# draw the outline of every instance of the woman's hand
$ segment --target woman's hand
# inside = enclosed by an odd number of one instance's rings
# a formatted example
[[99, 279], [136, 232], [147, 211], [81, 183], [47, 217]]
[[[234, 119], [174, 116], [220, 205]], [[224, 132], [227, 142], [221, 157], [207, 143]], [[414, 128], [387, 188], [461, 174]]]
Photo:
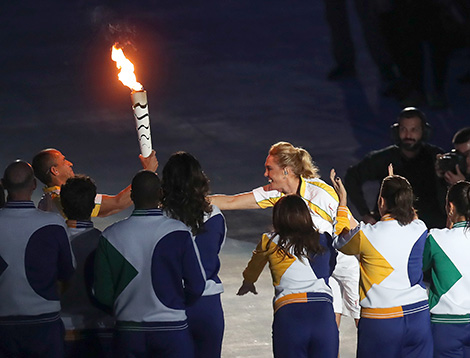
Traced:
[[347, 193], [341, 179], [338, 177], [336, 175], [335, 169], [331, 169], [330, 174], [330, 179], [335, 190], [339, 198], [339, 205], [342, 206], [347, 206]]
[[251, 292], [256, 295], [257, 293], [254, 283], [250, 282], [248, 282], [244, 280], [242, 284], [237, 293], [237, 295], [241, 295], [240, 296], [244, 295], [249, 292]]

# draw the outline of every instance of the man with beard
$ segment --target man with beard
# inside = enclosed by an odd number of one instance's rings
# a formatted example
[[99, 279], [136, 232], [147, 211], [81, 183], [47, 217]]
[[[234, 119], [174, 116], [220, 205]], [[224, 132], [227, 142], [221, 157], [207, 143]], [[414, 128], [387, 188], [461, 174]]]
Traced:
[[412, 186], [416, 199], [415, 205], [419, 218], [425, 222], [429, 228], [444, 228], [446, 223], [445, 203], [439, 200], [439, 193], [445, 185], [437, 176], [435, 170], [435, 162], [437, 154], [443, 153], [443, 149], [425, 142], [429, 139], [430, 127], [423, 112], [413, 107], [407, 107], [401, 111], [395, 124], [391, 127], [394, 140], [396, 144], [370, 153], [362, 160], [348, 169], [345, 176], [345, 184], [350, 199], [364, 222], [373, 224], [379, 219], [377, 207], [371, 211], [364, 197], [362, 186], [365, 182], [372, 181], [381, 182], [388, 174], [389, 163], [393, 165], [394, 174], [400, 175], [406, 178]]

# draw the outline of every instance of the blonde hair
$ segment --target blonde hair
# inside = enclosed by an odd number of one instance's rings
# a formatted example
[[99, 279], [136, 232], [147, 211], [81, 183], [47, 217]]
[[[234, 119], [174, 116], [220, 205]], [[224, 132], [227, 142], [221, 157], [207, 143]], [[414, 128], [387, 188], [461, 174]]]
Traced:
[[271, 146], [268, 154], [274, 157], [278, 165], [282, 168], [290, 167], [296, 175], [306, 178], [320, 178], [319, 169], [313, 161], [309, 153], [304, 148], [295, 147], [291, 144], [287, 142], [279, 142]]

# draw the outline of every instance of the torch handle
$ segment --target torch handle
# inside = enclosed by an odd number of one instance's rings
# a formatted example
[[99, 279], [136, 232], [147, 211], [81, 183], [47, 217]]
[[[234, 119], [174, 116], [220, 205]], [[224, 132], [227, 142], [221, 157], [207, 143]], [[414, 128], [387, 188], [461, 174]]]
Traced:
[[152, 145], [150, 125], [148, 105], [147, 94], [145, 90], [139, 91], [133, 91], [131, 94], [131, 98], [138, 137], [141, 153], [143, 157], [147, 157], [151, 155], [152, 149]]

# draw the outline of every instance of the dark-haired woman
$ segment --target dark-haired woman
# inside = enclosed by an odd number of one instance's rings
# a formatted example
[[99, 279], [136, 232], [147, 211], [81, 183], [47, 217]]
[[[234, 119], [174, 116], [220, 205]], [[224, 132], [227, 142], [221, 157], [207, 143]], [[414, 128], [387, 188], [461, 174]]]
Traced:
[[209, 182], [196, 158], [187, 152], [177, 152], [171, 156], [164, 168], [162, 181], [163, 197], [162, 204], [167, 215], [181, 221], [191, 228], [206, 276], [206, 287], [202, 297], [194, 305], [189, 307], [186, 312], [188, 317], [189, 328], [193, 338], [197, 358], [220, 358], [224, 329], [224, 317], [220, 295], [223, 291], [223, 287], [218, 275], [220, 267], [220, 263], [218, 255], [225, 240], [226, 230], [225, 218], [217, 207], [210, 204], [206, 197], [209, 191]]
[[347, 205], [347, 194], [341, 180], [335, 177], [335, 173], [332, 169], [331, 179], [339, 197], [340, 205], [338, 209], [336, 231], [339, 236], [335, 238], [334, 245], [337, 249], [348, 255], [358, 255], [360, 262], [360, 294], [361, 316], [358, 327], [358, 337], [357, 358], [399, 358], [403, 357], [432, 358], [433, 350], [427, 295], [422, 282], [422, 260], [427, 231], [425, 224], [419, 220], [413, 207], [414, 197], [411, 186], [405, 178], [397, 175], [388, 176], [382, 181], [378, 202], [381, 220], [373, 225], [362, 222], [354, 228], [350, 227]]
[[273, 233], [264, 234], [243, 274], [244, 280], [237, 294], [243, 295], [249, 292], [257, 293], [254, 284], [268, 261], [275, 289], [273, 331], [273, 349], [275, 358], [304, 358], [309, 357], [336, 358], [338, 353], [338, 330], [332, 304], [332, 294], [328, 281], [335, 265], [336, 252], [332, 247], [332, 240], [330, 235], [326, 233], [321, 234], [314, 228], [309, 210], [302, 198], [295, 195], [283, 196], [273, 207]]
[[429, 301], [431, 312], [431, 320], [434, 343], [434, 357], [451, 357], [470, 358], [470, 262], [469, 258], [470, 250], [470, 183], [466, 181], [460, 181], [450, 187], [448, 191], [446, 209], [451, 228], [447, 229], [431, 229], [425, 245], [423, 264], [423, 271], [430, 271], [432, 279], [429, 292]]

